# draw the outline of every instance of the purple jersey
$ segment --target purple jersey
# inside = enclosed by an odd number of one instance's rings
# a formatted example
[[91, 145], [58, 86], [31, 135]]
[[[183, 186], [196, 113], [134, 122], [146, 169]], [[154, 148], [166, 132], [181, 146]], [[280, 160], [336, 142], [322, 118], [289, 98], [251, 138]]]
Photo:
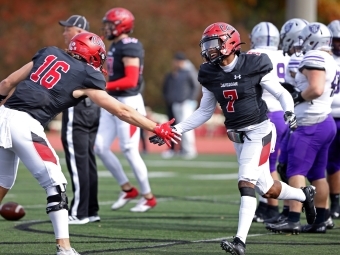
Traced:
[[143, 70], [144, 56], [144, 50], [142, 44], [136, 38], [128, 37], [124, 38], [116, 43], [112, 43], [108, 52], [107, 53], [107, 59], [106, 59], [108, 75], [109, 77], [108, 81], [115, 81], [124, 77], [125, 75], [125, 69], [123, 61], [123, 57], [139, 58], [140, 64], [140, 69], [138, 82], [136, 87], [129, 89], [125, 90], [113, 91], [108, 91], [109, 95], [120, 97], [133, 96], [138, 94], [142, 91], [143, 87], [142, 87], [144, 83], [142, 74]]
[[30, 73], [26, 78], [18, 84], [12, 96], [5, 102], [5, 107], [21, 111], [26, 112], [41, 123], [45, 128], [49, 122], [58, 114], [68, 108], [76, 105], [85, 97], [77, 98], [73, 98], [73, 91], [78, 89], [89, 88], [104, 90], [106, 85], [105, 78], [101, 72], [85, 62], [80, 61], [72, 57], [63, 50], [56, 47], [47, 47], [38, 51], [33, 58], [33, 67]]

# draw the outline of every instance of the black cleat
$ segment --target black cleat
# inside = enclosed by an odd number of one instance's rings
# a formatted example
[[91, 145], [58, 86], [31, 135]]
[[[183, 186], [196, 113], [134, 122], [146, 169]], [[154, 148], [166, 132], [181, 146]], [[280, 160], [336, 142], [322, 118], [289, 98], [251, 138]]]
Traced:
[[232, 242], [230, 242], [226, 240], [222, 240], [220, 244], [221, 248], [227, 252], [233, 255], [245, 255], [245, 249], [246, 251], [245, 244], [237, 237], [236, 236]]
[[301, 232], [304, 233], [326, 233], [326, 227], [327, 229], [325, 222], [321, 222], [323, 223], [315, 224], [308, 224], [301, 227]]
[[299, 234], [301, 231], [301, 226], [300, 222], [293, 222], [285, 221], [280, 223], [274, 224], [266, 224], [266, 229], [267, 229], [275, 233], [286, 233]]
[[331, 211], [330, 214], [331, 212], [331, 216], [333, 219], [337, 219], [340, 218], [340, 210], [339, 206], [334, 206], [336, 207], [331, 207]]
[[265, 219], [265, 215], [261, 213], [256, 213], [253, 218], [252, 222], [263, 223]]
[[271, 218], [267, 219], [264, 220], [264, 223], [268, 223], [271, 224], [276, 223], [280, 223], [287, 220], [289, 218], [281, 213]]
[[326, 228], [328, 229], [332, 229], [336, 226], [335, 225], [333, 221], [332, 217], [329, 217], [325, 222]]
[[304, 187], [302, 189], [306, 197], [306, 199], [303, 203], [303, 210], [305, 213], [308, 225], [309, 224], [313, 224], [315, 220], [316, 216], [316, 209], [314, 205], [314, 197], [316, 192], [315, 191], [315, 187], [311, 185], [310, 186]]

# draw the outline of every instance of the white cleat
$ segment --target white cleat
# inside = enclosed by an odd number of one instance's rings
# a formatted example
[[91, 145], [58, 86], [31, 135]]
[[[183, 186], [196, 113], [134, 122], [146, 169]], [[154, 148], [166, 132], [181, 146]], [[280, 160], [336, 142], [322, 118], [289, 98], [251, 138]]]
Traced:
[[59, 245], [55, 246], [57, 247], [57, 251], [56, 255], [80, 255], [76, 250], [72, 248], [69, 250], [64, 249], [64, 248]]
[[100, 216], [96, 215], [92, 216], [89, 216], [89, 222], [100, 222], [101, 218], [100, 220]]
[[133, 187], [129, 192], [123, 191], [120, 192], [118, 200], [113, 204], [111, 208], [112, 210], [116, 210], [121, 208], [127, 203], [133, 199], [135, 199], [139, 194], [138, 190], [137, 189]]
[[145, 212], [149, 210], [150, 209], [154, 208], [157, 204], [156, 198], [154, 197], [153, 197], [150, 199], [145, 199], [143, 196], [138, 202], [136, 206], [130, 209], [131, 212]]
[[89, 217], [84, 218], [80, 219], [75, 216], [69, 216], [69, 221], [67, 222], [71, 225], [80, 225], [85, 224], [90, 222]]

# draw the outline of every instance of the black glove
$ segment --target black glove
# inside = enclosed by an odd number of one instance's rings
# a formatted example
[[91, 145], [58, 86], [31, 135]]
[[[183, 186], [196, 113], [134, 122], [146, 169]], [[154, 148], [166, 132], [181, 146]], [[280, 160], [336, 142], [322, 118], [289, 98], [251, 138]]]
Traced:
[[287, 168], [287, 164], [282, 163], [278, 163], [277, 167], [277, 171], [280, 176], [282, 182], [283, 182], [287, 184], [288, 184], [288, 180], [286, 174]]
[[289, 127], [293, 132], [297, 127], [296, 115], [292, 112], [290, 111], [286, 111], [284, 114], [284, 118], [285, 122], [289, 124]]
[[301, 103], [305, 101], [305, 100], [301, 95], [302, 91], [296, 90], [295, 91], [291, 93], [291, 95], [294, 101], [294, 106], [296, 106]]
[[161, 146], [166, 143], [165, 142], [163, 139], [156, 135], [152, 135], [154, 136], [149, 137], [149, 142], [155, 144], [159, 144], [157, 145]]

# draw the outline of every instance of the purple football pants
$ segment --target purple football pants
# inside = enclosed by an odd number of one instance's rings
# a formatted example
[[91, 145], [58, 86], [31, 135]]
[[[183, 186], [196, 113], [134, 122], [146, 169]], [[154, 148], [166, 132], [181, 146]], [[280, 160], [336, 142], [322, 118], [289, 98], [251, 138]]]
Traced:
[[309, 126], [299, 126], [295, 131], [290, 134], [287, 150], [288, 151], [287, 174], [287, 178], [297, 175], [306, 176], [309, 182], [325, 178], [325, 171], [328, 159], [328, 152], [330, 145], [334, 138], [336, 133], [336, 126], [333, 118], [330, 114], [323, 122]]
[[275, 147], [275, 152], [271, 153], [269, 158], [270, 172], [276, 171], [276, 165], [279, 153], [280, 149], [281, 151], [281, 146], [282, 140], [289, 126], [285, 123], [284, 118], [284, 112], [282, 111], [276, 111], [274, 112], [268, 112], [267, 115], [271, 122], [275, 125], [277, 134], [277, 137]]
[[340, 118], [336, 118], [335, 121], [337, 129], [337, 132], [334, 139], [329, 148], [328, 159], [327, 169], [327, 173], [330, 175], [340, 170]]

